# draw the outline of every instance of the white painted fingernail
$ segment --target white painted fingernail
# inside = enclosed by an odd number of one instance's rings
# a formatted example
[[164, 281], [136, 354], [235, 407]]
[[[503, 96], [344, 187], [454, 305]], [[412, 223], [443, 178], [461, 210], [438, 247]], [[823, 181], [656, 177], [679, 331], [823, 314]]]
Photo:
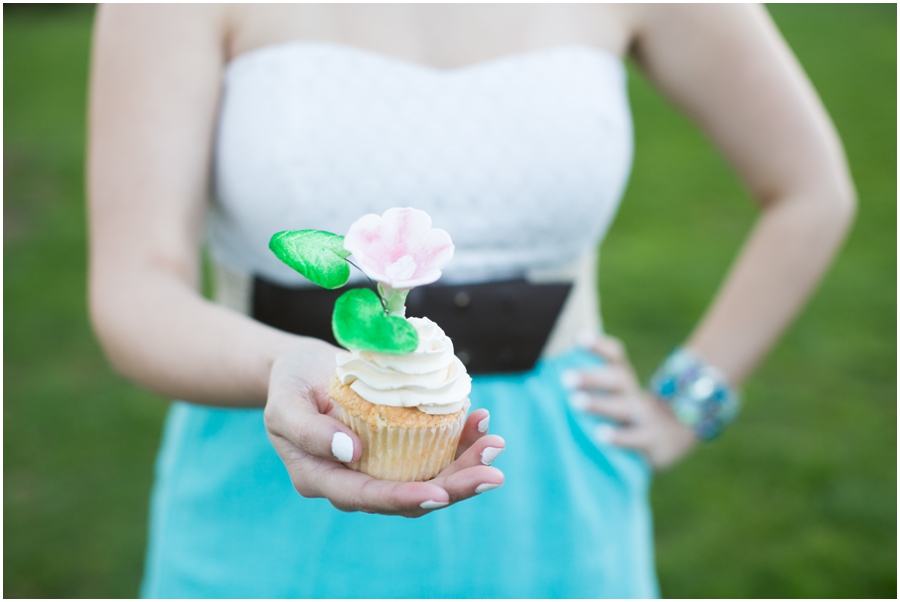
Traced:
[[420, 506], [423, 509], [434, 509], [443, 507], [448, 505], [450, 502], [441, 502], [432, 500], [428, 500], [421, 503]]
[[560, 379], [562, 385], [565, 389], [572, 390], [576, 389], [582, 384], [582, 379], [579, 373], [573, 370], [566, 370], [561, 374]]
[[490, 415], [489, 415], [477, 423], [477, 430], [482, 433], [487, 432], [489, 427]]
[[336, 432], [333, 437], [332, 444], [332, 452], [336, 459], [342, 462], [351, 462], [353, 455], [353, 443], [351, 438], [346, 434], [342, 432]]
[[501, 486], [501, 484], [484, 483], [476, 487], [475, 493], [478, 494], [495, 489]]
[[490, 465], [500, 454], [503, 450], [502, 448], [490, 447], [486, 447], [481, 454], [481, 460], [484, 465]]
[[590, 403], [591, 399], [590, 395], [584, 392], [578, 391], [570, 394], [569, 399], [570, 404], [574, 409], [583, 411], [586, 410]]
[[609, 424], [599, 424], [594, 431], [594, 435], [597, 440], [603, 443], [611, 443], [614, 436], [615, 436], [617, 429]]

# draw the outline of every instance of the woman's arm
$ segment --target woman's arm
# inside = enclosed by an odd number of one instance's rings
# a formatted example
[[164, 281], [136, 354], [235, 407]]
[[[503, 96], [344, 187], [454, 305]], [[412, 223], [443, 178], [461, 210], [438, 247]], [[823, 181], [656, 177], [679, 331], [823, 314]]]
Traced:
[[[476, 426], [488, 416], [484, 409], [471, 413], [461, 440], [458, 459], [431, 482], [401, 484], [377, 480], [344, 467], [339, 461], [358, 459], [362, 449], [357, 435], [333, 416], [333, 406], [327, 395], [327, 380], [335, 369], [335, 348], [319, 340], [286, 334], [204, 300], [198, 292], [200, 244], [210, 173], [210, 163], [228, 30], [226, 9], [210, 5], [117, 5], [100, 7], [96, 25], [90, 90], [88, 187], [90, 224], [90, 309], [95, 330], [112, 364], [124, 375], [161, 394], [204, 404], [265, 407], [264, 419], [270, 439], [285, 464], [296, 489], [305, 497], [325, 497], [340, 509], [417, 516], [437, 507], [474, 496], [479, 485], [503, 483], [500, 470], [481, 464], [481, 454], [487, 446], [503, 449], [503, 440], [495, 435], [483, 436]], [[337, 433], [348, 435], [354, 446], [349, 458], [333, 446]]]
[[762, 208], [762, 214], [709, 309], [687, 343], [723, 372], [735, 386], [751, 372], [805, 302], [832, 259], [852, 221], [855, 207], [854, 187], [838, 136], [814, 89], [763, 7], [752, 5], [662, 5], [647, 9], [636, 34], [635, 56], [642, 69], [659, 88], [706, 132], [737, 172]]
[[162, 395], [216, 405], [265, 405], [270, 367], [276, 357], [288, 349], [313, 347], [313, 341], [277, 331], [203, 299], [198, 293], [200, 275], [199, 252], [210, 177], [210, 158], [224, 62], [225, 16], [221, 8], [211, 5], [101, 6], [96, 21], [90, 91], [88, 192], [90, 216], [90, 308], [95, 330], [113, 366], [125, 376]]
[[[855, 207], [855, 194], [840, 141], [817, 95], [764, 9], [760, 6], [707, 4], [703, 5], [641, 5], [634, 10], [634, 56], [643, 71], [671, 101], [698, 124], [735, 169], [762, 208], [761, 215], [714, 300], [686, 344], [722, 372], [735, 387], [752, 371], [811, 293], [833, 257], [851, 223]], [[571, 377], [580, 389], [606, 391], [607, 397], [580, 396], [580, 402], [587, 410], [619, 420], [626, 426], [601, 430], [602, 437], [616, 444], [642, 450], [655, 466], [664, 466], [680, 458], [696, 441], [691, 431], [676, 421], [662, 405], [642, 393], [620, 343], [603, 339], [593, 349], [611, 361], [608, 369]]]

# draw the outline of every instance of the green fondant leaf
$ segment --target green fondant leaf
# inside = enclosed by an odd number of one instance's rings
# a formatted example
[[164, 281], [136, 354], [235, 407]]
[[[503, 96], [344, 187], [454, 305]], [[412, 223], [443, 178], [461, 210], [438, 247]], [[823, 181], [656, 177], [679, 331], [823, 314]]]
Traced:
[[270, 240], [269, 247], [279, 259], [314, 283], [327, 289], [337, 289], [348, 282], [350, 274], [349, 265], [345, 258], [351, 254], [343, 246], [344, 237], [329, 232], [317, 230], [292, 230], [275, 233]]
[[369, 289], [352, 289], [343, 294], [336, 302], [332, 319], [333, 332], [338, 343], [347, 348], [388, 354], [401, 355], [414, 352], [418, 345], [418, 335], [414, 326], [403, 317], [385, 314], [383, 307], [376, 293]]

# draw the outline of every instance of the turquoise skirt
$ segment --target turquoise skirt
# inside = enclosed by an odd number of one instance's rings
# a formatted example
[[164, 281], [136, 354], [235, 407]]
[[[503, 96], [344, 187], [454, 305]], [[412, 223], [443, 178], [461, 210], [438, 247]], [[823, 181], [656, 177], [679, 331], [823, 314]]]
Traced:
[[545, 598], [658, 597], [654, 566], [651, 517], [648, 505], [649, 469], [641, 455], [595, 442], [590, 434], [600, 420], [570, 407], [559, 377], [563, 370], [598, 365], [602, 361], [586, 351], [578, 350], [541, 362], [526, 374], [478, 376], [473, 379], [472, 407], [491, 411], [490, 431], [504, 437], [508, 446], [494, 464], [506, 473], [504, 486], [418, 519], [338, 512], [324, 499], [304, 499], [296, 493], [265, 432], [261, 410], [224, 410], [177, 402], [170, 410], [156, 467], [156, 480], [152, 496], [149, 540], [142, 597], [340, 598]]

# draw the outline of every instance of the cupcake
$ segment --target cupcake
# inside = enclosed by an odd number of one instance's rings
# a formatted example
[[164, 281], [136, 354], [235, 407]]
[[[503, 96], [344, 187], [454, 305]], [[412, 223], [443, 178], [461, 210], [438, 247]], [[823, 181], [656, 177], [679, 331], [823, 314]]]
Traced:
[[351, 289], [336, 301], [331, 325], [337, 342], [349, 351], [336, 354], [337, 369], [330, 382], [330, 394], [340, 419], [358, 435], [362, 443], [362, 456], [348, 467], [381, 479], [401, 481], [427, 480], [434, 477], [453, 460], [470, 403], [471, 378], [453, 351], [453, 344], [437, 324], [426, 318], [405, 318], [405, 302], [409, 289], [436, 281], [455, 250], [447, 232], [431, 227], [431, 219], [425, 212], [410, 208], [396, 208], [379, 215], [369, 214], [354, 222], [345, 237], [317, 230], [282, 231], [273, 236], [269, 246], [280, 259], [318, 285], [332, 289], [345, 285], [350, 277], [349, 264], [358, 268], [377, 285], [378, 294], [369, 289]]
[[362, 443], [362, 455], [358, 461], [347, 466], [380, 479], [400, 481], [418, 481], [432, 479], [453, 460], [469, 406], [470, 378], [460, 360], [454, 355], [452, 342], [436, 324], [427, 318], [409, 318], [417, 332], [419, 344], [413, 353], [405, 355], [384, 354], [354, 350], [336, 355], [337, 369], [330, 382], [329, 391], [341, 420], [357, 433]]

